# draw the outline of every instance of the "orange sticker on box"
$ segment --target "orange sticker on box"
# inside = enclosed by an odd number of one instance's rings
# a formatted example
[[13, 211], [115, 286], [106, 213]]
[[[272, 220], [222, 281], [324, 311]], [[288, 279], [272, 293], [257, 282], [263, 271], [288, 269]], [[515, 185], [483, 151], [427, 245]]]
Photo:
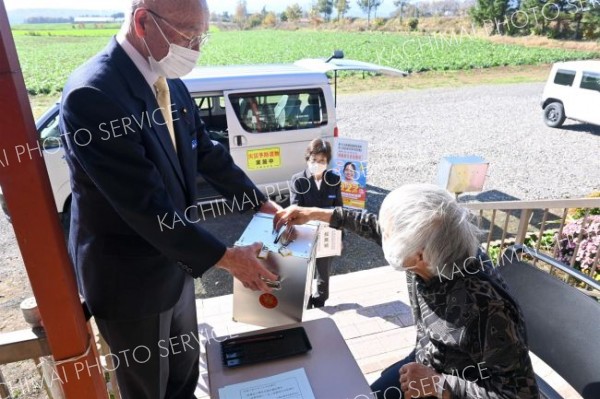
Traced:
[[262, 306], [268, 309], [272, 309], [278, 306], [278, 300], [274, 295], [266, 293], [264, 294], [263, 294], [259, 297], [259, 301]]
[[280, 147], [273, 147], [269, 148], [265, 148], [247, 151], [247, 164], [248, 170], [260, 170], [277, 168], [281, 167], [281, 151]]

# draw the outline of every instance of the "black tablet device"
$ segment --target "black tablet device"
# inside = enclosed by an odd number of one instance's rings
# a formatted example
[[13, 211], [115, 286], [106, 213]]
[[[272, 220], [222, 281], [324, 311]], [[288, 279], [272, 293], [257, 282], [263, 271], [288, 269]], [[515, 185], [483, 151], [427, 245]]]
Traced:
[[312, 347], [303, 326], [287, 329], [272, 332], [227, 339], [221, 343], [221, 347], [223, 364], [228, 367], [234, 367], [287, 357], [308, 352]]

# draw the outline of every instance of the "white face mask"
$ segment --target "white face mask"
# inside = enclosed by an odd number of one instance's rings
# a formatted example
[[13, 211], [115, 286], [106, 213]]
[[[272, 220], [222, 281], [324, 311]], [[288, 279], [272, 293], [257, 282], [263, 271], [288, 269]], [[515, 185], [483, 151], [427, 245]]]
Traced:
[[179, 78], [186, 75], [192, 71], [196, 64], [200, 56], [200, 51], [189, 49], [169, 42], [165, 35], [153, 16], [152, 18], [166, 42], [169, 43], [169, 52], [162, 60], [158, 61], [152, 56], [144, 37], [143, 41], [150, 55], [149, 55], [148, 59], [151, 70], [159, 75], [170, 79]]
[[307, 163], [309, 171], [313, 175], [317, 175], [321, 174], [327, 169], [327, 165], [325, 165], [318, 163], [313, 162], [309, 162]]
[[390, 255], [389, 249], [386, 248], [386, 246], [383, 246], [384, 257], [390, 266], [399, 271], [403, 271], [406, 269], [399, 263], [397, 258]]
[[396, 256], [392, 254], [392, 249], [391, 251], [389, 240], [382, 239], [382, 247], [384, 254], [384, 256], [389, 265], [393, 267], [396, 271], [407, 271], [413, 268], [407, 268], [402, 264], [400, 259]]

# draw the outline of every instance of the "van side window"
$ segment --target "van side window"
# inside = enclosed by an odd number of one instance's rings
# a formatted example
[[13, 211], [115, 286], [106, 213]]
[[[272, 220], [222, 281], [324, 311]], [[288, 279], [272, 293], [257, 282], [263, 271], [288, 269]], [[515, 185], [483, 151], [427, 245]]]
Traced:
[[596, 91], [600, 91], [600, 73], [587, 72], [583, 71], [582, 81], [580, 87], [584, 89], [592, 90]]
[[572, 86], [575, 78], [576, 72], [570, 70], [558, 69], [554, 80], [554, 83], [559, 85], [568, 86]]
[[328, 124], [327, 109], [324, 95], [321, 89], [308, 89], [296, 91], [289, 91], [233, 94], [229, 97], [236, 115], [241, 125], [248, 133], [261, 133], [314, 128]]
[[227, 148], [229, 148], [228, 130], [224, 100], [224, 95], [219, 95], [201, 96], [193, 94], [193, 97], [199, 109], [201, 118], [204, 123], [210, 139], [220, 143]]
[[41, 129], [39, 133], [40, 138], [40, 142], [44, 150], [46, 150], [61, 147], [59, 124], [59, 116], [58, 111], [55, 116], [52, 117], [52, 119], [48, 120], [45, 124]]

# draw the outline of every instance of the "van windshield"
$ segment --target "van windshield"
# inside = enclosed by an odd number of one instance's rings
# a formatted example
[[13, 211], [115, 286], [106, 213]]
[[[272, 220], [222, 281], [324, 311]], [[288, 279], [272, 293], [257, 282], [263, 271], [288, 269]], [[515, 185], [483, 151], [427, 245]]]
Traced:
[[232, 106], [241, 125], [248, 133], [264, 133], [291, 130], [315, 128], [326, 125], [328, 121], [326, 103], [322, 89], [305, 89], [307, 90], [251, 93], [238, 93], [229, 95]]

